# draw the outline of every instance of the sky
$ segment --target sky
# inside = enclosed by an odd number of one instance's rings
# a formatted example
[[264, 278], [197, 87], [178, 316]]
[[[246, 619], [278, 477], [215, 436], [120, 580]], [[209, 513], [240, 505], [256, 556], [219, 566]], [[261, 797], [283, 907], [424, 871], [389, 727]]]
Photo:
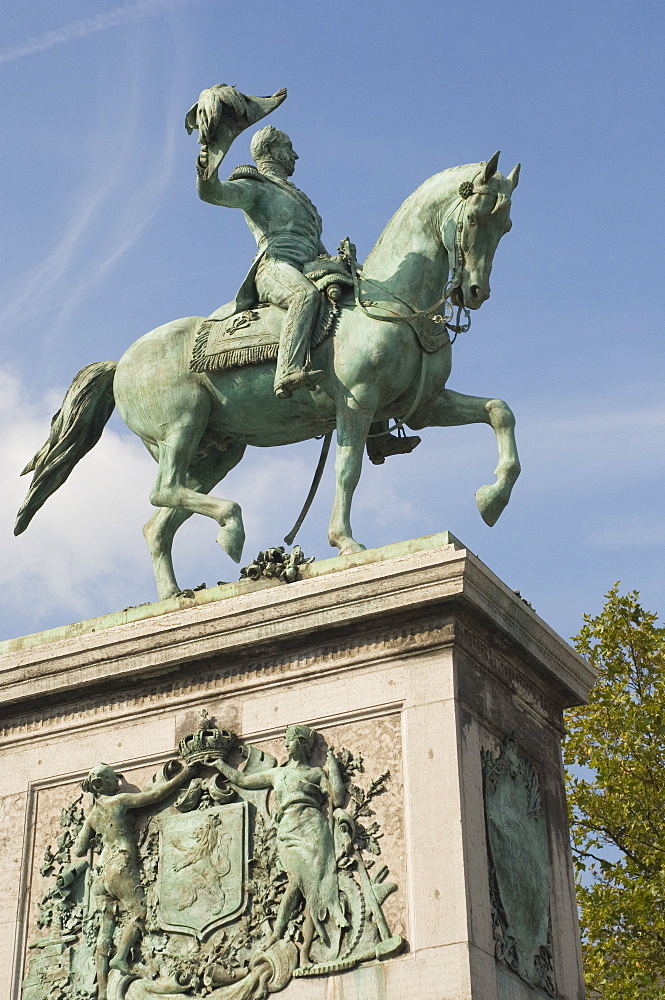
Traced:
[[[47, 437], [49, 422], [77, 370], [91, 362], [118, 358], [135, 339], [172, 318], [206, 314], [233, 297], [255, 250], [241, 213], [199, 202], [195, 187], [196, 140], [185, 133], [183, 117], [204, 87], [223, 82], [260, 96], [287, 86], [290, 95], [269, 121], [290, 133], [300, 157], [294, 179], [319, 207], [328, 249], [350, 234], [362, 260], [397, 207], [425, 178], [447, 167], [487, 159], [499, 148], [504, 174], [521, 160], [522, 171], [512, 210], [513, 228], [497, 248], [490, 297], [454, 346], [451, 389], [505, 399], [515, 413], [523, 471], [508, 508], [492, 529], [478, 515], [473, 492], [493, 479], [496, 442], [488, 426], [426, 429], [414, 454], [365, 466], [354, 504], [354, 537], [371, 547], [449, 529], [565, 638], [579, 630], [582, 612], [597, 613], [612, 583], [640, 590], [645, 607], [664, 613], [664, 557], [663, 244], [664, 221], [663, 6], [652, 1], [539, 4], [518, 0], [453, 4], [432, 0], [335, 0], [134, 0], [120, 5], [93, 0], [0, 0], [0, 86], [3, 126], [0, 298], [0, 639], [30, 633], [156, 599], [142, 525], [152, 513], [148, 498], [156, 467], [145, 449], [114, 414], [99, 443], [17, 539], [12, 524], [29, 482], [18, 473]], [[244, 564], [266, 546], [279, 544], [300, 511], [319, 453], [316, 441], [278, 449], [253, 449], [214, 492], [242, 504], [247, 532]], [[215, 545], [215, 522], [196, 515], [180, 530], [173, 549], [181, 587], [237, 579], [238, 567]], [[325, 559], [333, 483], [330, 468], [298, 540], [307, 554]], [[236, 141], [221, 171], [249, 161], [250, 130]]]

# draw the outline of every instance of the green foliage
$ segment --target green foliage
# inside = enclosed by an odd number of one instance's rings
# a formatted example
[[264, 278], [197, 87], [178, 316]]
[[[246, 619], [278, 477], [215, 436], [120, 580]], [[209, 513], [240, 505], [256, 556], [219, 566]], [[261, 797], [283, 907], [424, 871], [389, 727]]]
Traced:
[[[361, 755], [354, 757], [348, 749], [342, 747], [337, 756], [338, 765], [349, 799], [347, 809], [356, 822], [355, 844], [362, 853], [368, 852], [377, 856], [381, 854], [379, 840], [382, 836], [379, 825], [376, 821], [367, 822], [375, 814], [370, 804], [374, 798], [386, 791], [391, 771], [385, 771], [377, 778], [371, 781], [367, 790], [353, 782], [353, 775], [364, 772], [364, 763]], [[365, 866], [370, 867], [374, 862], [368, 861]], [[366, 822], [362, 822], [363, 817]]]
[[657, 616], [642, 609], [637, 591], [621, 597], [618, 583], [609, 592], [603, 609], [597, 617], [584, 616], [585, 625], [574, 639], [578, 651], [592, 662], [599, 675], [588, 706], [567, 712], [566, 763], [577, 767], [567, 775], [574, 858], [581, 911], [586, 976], [590, 995], [603, 1000], [662, 1000], [665, 995], [665, 670], [665, 630], [656, 626]]

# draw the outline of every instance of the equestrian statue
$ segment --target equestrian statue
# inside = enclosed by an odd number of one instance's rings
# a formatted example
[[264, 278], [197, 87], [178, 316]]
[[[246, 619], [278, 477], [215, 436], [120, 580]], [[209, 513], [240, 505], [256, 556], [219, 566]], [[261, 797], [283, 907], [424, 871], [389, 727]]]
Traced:
[[519, 164], [505, 177], [498, 170], [498, 152], [487, 161], [447, 169], [426, 180], [394, 213], [362, 267], [348, 237], [333, 256], [322, 245], [322, 221], [310, 199], [290, 181], [297, 157], [289, 137], [269, 124], [254, 135], [250, 148], [255, 164], [236, 167], [226, 182], [218, 178], [219, 167], [236, 136], [282, 104], [285, 89], [269, 97], [252, 97], [224, 84], [204, 90], [184, 120], [188, 131], [198, 130], [200, 147], [196, 165], [199, 197], [213, 205], [240, 208], [257, 243], [257, 254], [235, 299], [209, 316], [180, 318], [151, 331], [131, 346], [119, 361], [92, 363], [77, 373], [53, 422], [48, 440], [23, 471], [34, 475], [14, 531], [20, 534], [48, 497], [64, 482], [78, 461], [97, 443], [115, 405], [129, 428], [141, 438], [159, 466], [149, 500], [157, 509], [144, 528], [161, 600], [179, 593], [170, 553], [175, 531], [193, 512], [209, 516], [219, 524], [218, 542], [232, 559], [240, 562], [245, 536], [240, 505], [209, 494], [241, 459], [247, 446], [272, 447], [324, 436], [324, 454], [336, 430], [336, 491], [328, 533], [329, 543], [345, 555], [365, 548], [353, 537], [350, 520], [352, 498], [360, 476], [364, 449], [373, 463], [414, 450], [421, 440], [403, 430], [484, 422], [493, 427], [499, 448], [495, 482], [476, 491], [477, 505], [486, 524], [493, 525], [506, 505], [520, 470], [511, 409], [503, 400], [461, 394], [445, 387], [451, 370], [453, 339], [470, 325], [470, 317], [490, 296], [489, 277], [498, 241], [511, 228], [510, 199], [519, 179]]

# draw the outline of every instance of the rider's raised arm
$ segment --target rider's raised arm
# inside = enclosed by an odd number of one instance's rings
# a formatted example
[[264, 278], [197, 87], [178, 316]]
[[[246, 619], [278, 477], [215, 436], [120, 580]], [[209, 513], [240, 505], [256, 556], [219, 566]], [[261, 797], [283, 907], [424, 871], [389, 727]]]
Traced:
[[197, 188], [199, 196], [202, 200], [211, 204], [228, 207], [235, 207], [245, 210], [249, 209], [254, 205], [259, 193], [256, 182], [251, 180], [237, 179], [226, 181], [220, 181], [216, 174], [206, 181], [199, 175], [197, 179]]

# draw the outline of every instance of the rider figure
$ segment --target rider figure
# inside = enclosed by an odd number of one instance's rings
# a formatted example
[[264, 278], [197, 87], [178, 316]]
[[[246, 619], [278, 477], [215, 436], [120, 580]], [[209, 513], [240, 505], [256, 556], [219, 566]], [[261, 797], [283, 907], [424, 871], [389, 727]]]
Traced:
[[225, 183], [215, 176], [205, 181], [199, 173], [198, 194], [205, 201], [216, 205], [241, 208], [258, 245], [258, 254], [250, 275], [255, 285], [257, 301], [273, 303], [287, 310], [282, 329], [274, 385], [277, 398], [288, 398], [298, 388], [315, 389], [324, 378], [325, 372], [312, 370], [305, 361], [309, 339], [320, 309], [320, 294], [314, 284], [303, 275], [303, 266], [327, 252], [321, 241], [322, 221], [311, 201], [287, 179], [293, 174], [297, 155], [287, 134], [270, 125], [259, 130], [252, 139], [250, 150], [257, 167], [239, 166]]
[[[327, 252], [321, 240], [322, 221], [311, 200], [288, 179], [293, 174], [297, 157], [288, 135], [270, 125], [260, 129], [251, 140], [250, 151], [257, 167], [246, 165], [237, 167], [227, 182], [219, 181], [216, 171], [210, 179], [204, 179], [204, 166], [200, 163], [198, 173], [198, 194], [201, 199], [214, 205], [241, 208], [259, 247], [253, 264], [235, 300], [235, 311], [241, 311], [261, 302], [268, 302], [287, 310], [281, 331], [274, 386], [276, 396], [281, 399], [290, 397], [299, 388], [316, 389], [325, 377], [325, 372], [311, 369], [308, 360], [308, 346], [320, 309], [320, 292], [303, 273], [304, 266]], [[374, 464], [382, 464], [388, 455], [410, 453], [420, 442], [420, 437], [397, 437], [387, 432], [387, 421], [372, 425], [367, 447], [368, 456]], [[228, 315], [228, 307], [222, 307], [219, 314]]]

